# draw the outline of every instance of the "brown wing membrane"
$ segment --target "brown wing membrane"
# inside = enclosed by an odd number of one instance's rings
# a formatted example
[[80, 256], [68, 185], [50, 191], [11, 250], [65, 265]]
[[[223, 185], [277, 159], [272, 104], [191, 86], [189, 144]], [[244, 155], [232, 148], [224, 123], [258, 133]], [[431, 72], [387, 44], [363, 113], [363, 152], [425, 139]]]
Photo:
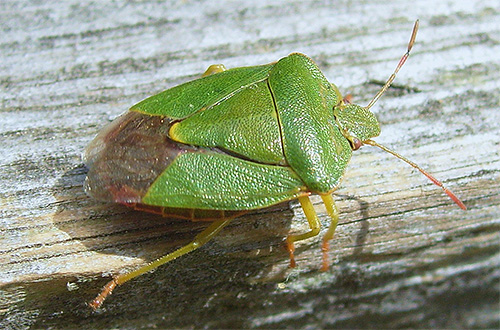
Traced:
[[152, 206], [141, 204], [142, 198], [154, 181], [179, 154], [187, 152], [200, 152], [202, 148], [174, 142], [167, 136], [171, 122], [169, 118], [158, 116], [152, 116], [130, 111], [116, 119], [100, 132], [87, 148], [85, 154], [85, 162], [89, 169], [85, 184], [85, 190], [91, 196], [99, 200], [119, 203], [138, 210], [178, 218], [201, 221], [235, 217], [246, 212], [240, 212], [170, 208]]
[[93, 197], [100, 200], [127, 204], [140, 203], [147, 190], [160, 173], [182, 152], [196, 151], [196, 147], [181, 144], [174, 142], [168, 138], [168, 131], [171, 121], [166, 117], [146, 115], [130, 111], [115, 120], [99, 133], [87, 148], [85, 155], [85, 162], [89, 168], [85, 188], [87, 193]]

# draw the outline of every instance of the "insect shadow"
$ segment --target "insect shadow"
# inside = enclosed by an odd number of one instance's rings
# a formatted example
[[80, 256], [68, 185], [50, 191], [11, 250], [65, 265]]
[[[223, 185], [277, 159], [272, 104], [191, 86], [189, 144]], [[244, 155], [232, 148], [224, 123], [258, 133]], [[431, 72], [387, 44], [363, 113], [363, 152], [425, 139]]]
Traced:
[[[197, 222], [168, 218], [144, 212], [135, 211], [121, 205], [97, 202], [86, 195], [82, 188], [88, 168], [81, 164], [64, 173], [53, 187], [53, 194], [57, 202], [57, 210], [53, 220], [55, 226], [69, 235], [69, 241], [81, 247], [67, 254], [94, 251], [100, 255], [88, 257], [88, 266], [80, 267], [85, 276], [100, 278], [103, 273], [107, 275], [120, 271], [120, 261], [115, 260], [117, 255], [127, 258], [140, 258], [146, 261], [151, 261], [187, 243], [209, 224], [205, 222]], [[290, 229], [293, 213], [286, 203], [239, 217], [211, 242], [201, 249], [160, 268], [154, 273], [163, 274], [164, 281], [177, 283], [171, 285], [173, 291], [185, 277], [189, 283], [217, 272], [218, 282], [226, 282], [235, 277], [246, 278], [270, 272], [275, 261], [287, 266], [288, 254], [283, 246], [283, 241]], [[84, 301], [88, 301], [95, 293], [96, 284], [89, 285], [83, 284], [89, 291]], [[123, 290], [123, 296], [131, 295], [127, 299], [132, 299], [133, 293], [128, 290]], [[146, 296], [150, 290], [144, 289], [137, 294]], [[164, 295], [169, 290], [166, 284], [166, 290], [158, 289]], [[141, 287], [139, 279], [133, 287]], [[139, 261], [129, 268], [136, 267]], [[104, 263], [109, 269], [102, 268]], [[103, 284], [108, 278], [102, 278]], [[121, 299], [111, 299], [117, 302]]]
[[369, 229], [369, 221], [366, 221], [369, 217], [368, 211], [369, 207], [369, 203], [354, 195], [350, 195], [336, 194], [337, 197], [347, 200], [352, 200], [359, 204], [359, 211], [361, 214], [360, 228], [355, 237], [354, 248], [352, 256], [357, 256], [361, 254], [363, 250], [363, 247], [365, 244]]
[[[259, 210], [239, 217], [203, 248], [161, 267], [152, 274], [136, 279], [128, 289], [117, 291], [109, 301], [105, 309], [108, 316], [147, 309], [153, 311], [163, 306], [177, 306], [179, 308], [160, 311], [178, 319], [177, 310], [189, 309], [197, 305], [206, 310], [206, 306], [221, 304], [215, 297], [229, 295], [236, 295], [241, 292], [255, 291], [254, 284], [259, 283], [258, 295], [263, 302], [276, 288], [276, 283], [284, 280], [289, 272], [288, 263], [288, 254], [284, 247], [284, 240], [290, 231], [294, 212], [286, 202], [273, 207]], [[72, 291], [68, 300], [82, 308], [83, 302], [88, 301], [95, 295], [95, 288], [106, 282], [109, 278], [100, 276], [118, 272], [123, 265], [115, 257], [136, 258], [151, 261], [187, 243], [208, 224], [203, 222], [193, 222], [162, 217], [158, 215], [135, 211], [120, 205], [98, 202], [85, 195], [82, 187], [88, 170], [81, 164], [64, 173], [52, 189], [57, 202], [57, 211], [54, 217], [54, 224], [69, 235], [71, 243], [80, 246], [78, 252], [74, 249], [67, 254], [94, 251], [100, 254], [88, 256], [88, 264], [81, 268], [82, 275], [79, 281], [74, 277], [80, 289]], [[368, 221], [361, 221], [361, 227], [356, 237], [353, 255], [360, 254], [368, 229]], [[354, 200], [359, 204], [363, 219], [367, 217], [367, 203], [354, 196], [338, 195], [341, 199]], [[321, 257], [319, 238], [317, 244], [313, 244], [313, 248], [318, 250], [316, 263], [319, 269]], [[139, 261], [128, 268], [134, 268], [143, 262]]]

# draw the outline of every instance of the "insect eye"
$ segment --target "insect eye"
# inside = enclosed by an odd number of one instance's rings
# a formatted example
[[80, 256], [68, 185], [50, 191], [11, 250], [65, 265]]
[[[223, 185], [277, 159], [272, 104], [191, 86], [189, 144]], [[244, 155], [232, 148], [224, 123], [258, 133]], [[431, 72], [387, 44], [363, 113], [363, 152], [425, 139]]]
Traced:
[[343, 99], [344, 104], [352, 104], [352, 100], [353, 98], [352, 94], [347, 94]]
[[354, 138], [350, 139], [351, 146], [353, 150], [357, 150], [363, 145], [361, 141], [361, 140], [357, 139], [359, 138], [353, 137]]

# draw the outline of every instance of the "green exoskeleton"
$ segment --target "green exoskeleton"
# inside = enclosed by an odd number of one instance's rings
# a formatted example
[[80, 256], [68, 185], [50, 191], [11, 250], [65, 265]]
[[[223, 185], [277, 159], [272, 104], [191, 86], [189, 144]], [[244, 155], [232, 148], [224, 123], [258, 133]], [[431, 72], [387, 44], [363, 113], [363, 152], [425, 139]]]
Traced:
[[85, 158], [89, 171], [86, 181], [86, 192], [97, 199], [119, 203], [141, 210], [192, 220], [211, 221], [210, 225], [189, 244], [137, 270], [114, 277], [89, 305], [97, 309], [116, 286], [198, 248], [212, 238], [235, 217], [251, 210], [268, 207], [281, 202], [298, 199], [310, 225], [310, 232], [288, 236], [286, 240], [292, 266], [294, 266], [294, 242], [317, 235], [320, 230], [320, 223], [309, 197], [312, 193], [320, 195], [331, 218], [331, 223], [323, 238], [323, 271], [328, 268], [327, 250], [338, 222], [338, 212], [331, 194], [338, 186], [353, 151], [366, 144], [382, 148], [418, 169], [446, 192], [464, 210], [464, 204], [438, 181], [429, 174], [410, 161], [370, 139], [380, 134], [379, 122], [369, 110], [391, 84], [397, 73], [408, 57], [416, 36], [418, 25], [417, 20], [406, 52], [388, 81], [367, 106], [352, 104], [344, 99], [336, 86], [328, 81], [313, 61], [305, 55], [294, 53], [271, 64], [226, 70], [222, 65], [211, 66], [202, 78], [182, 84], [143, 100], [100, 132], [87, 149]]

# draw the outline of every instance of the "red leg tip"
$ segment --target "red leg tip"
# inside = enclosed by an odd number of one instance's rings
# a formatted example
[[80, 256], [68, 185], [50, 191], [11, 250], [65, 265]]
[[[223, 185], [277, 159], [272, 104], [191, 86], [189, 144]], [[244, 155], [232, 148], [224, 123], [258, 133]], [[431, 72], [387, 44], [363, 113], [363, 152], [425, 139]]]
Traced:
[[113, 279], [104, 286], [100, 294], [93, 300], [89, 303], [88, 304], [94, 311], [98, 309], [103, 304], [105, 300], [108, 295], [112, 294], [113, 289], [118, 285], [116, 279]]
[[329, 262], [328, 258], [329, 244], [328, 240], [323, 240], [322, 249], [322, 253], [323, 257], [322, 266], [320, 269], [322, 271], [327, 271], [329, 268]]
[[290, 268], [292, 268], [296, 267], [296, 264], [294, 254], [295, 249], [294, 244], [293, 242], [289, 242], [288, 239], [286, 243], [286, 248], [289, 253], [290, 261]]

